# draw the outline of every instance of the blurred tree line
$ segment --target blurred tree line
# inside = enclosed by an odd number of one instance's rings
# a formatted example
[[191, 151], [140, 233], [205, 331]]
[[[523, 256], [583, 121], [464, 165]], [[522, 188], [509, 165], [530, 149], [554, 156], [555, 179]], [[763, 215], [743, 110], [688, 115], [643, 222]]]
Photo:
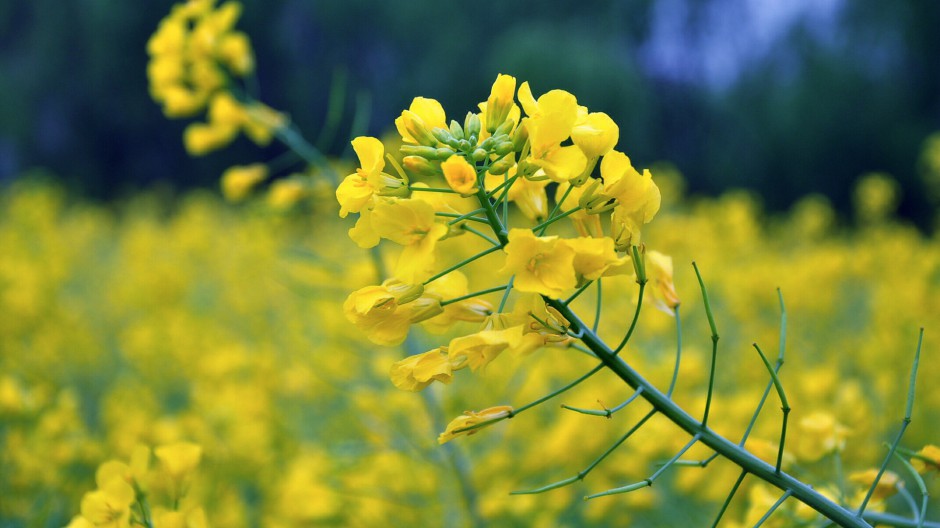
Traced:
[[[901, 214], [926, 226], [935, 206], [924, 191], [916, 163], [924, 139], [940, 125], [940, 3], [917, 0], [893, 2], [831, 0], [780, 2], [769, 0], [653, 0], [582, 2], [555, 0], [538, 3], [403, 2], [286, 0], [273, 2], [246, 1], [239, 27], [249, 34], [256, 50], [261, 99], [286, 112], [308, 137], [316, 137], [327, 111], [330, 85], [336, 75], [346, 75], [348, 90], [371, 95], [369, 133], [380, 134], [415, 94], [436, 98], [452, 111], [472, 108], [485, 97], [497, 72], [508, 73], [530, 82], [536, 95], [554, 87], [570, 90], [589, 108], [609, 113], [621, 126], [620, 147], [641, 167], [658, 160], [670, 160], [685, 174], [690, 192], [715, 193], [729, 187], [747, 187], [761, 195], [768, 209], [779, 209], [810, 192], [824, 193], [843, 212], [848, 207], [851, 184], [864, 172], [879, 171], [893, 175], [903, 187]], [[188, 158], [180, 140], [185, 121], [167, 122], [147, 94], [145, 42], [171, 5], [165, 1], [114, 2], [107, 0], [0, 0], [0, 182], [37, 167], [51, 171], [84, 196], [108, 199], [160, 181], [179, 189], [216, 185], [218, 175], [230, 164], [270, 158], [281, 152], [276, 144], [261, 152], [247, 143], [195, 160]], [[337, 156], [348, 150], [349, 119], [326, 150]], [[345, 116], [353, 115], [354, 96], [345, 100]], [[800, 5], [802, 10], [782, 12], [781, 5]]]

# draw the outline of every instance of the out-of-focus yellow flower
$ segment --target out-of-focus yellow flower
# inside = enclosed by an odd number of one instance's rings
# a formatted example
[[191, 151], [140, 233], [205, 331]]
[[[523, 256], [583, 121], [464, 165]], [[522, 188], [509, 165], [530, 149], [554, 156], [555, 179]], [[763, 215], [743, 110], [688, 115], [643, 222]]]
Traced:
[[238, 129], [234, 127], [222, 125], [216, 125], [201, 123], [192, 123], [185, 128], [184, 133], [184, 145], [186, 149], [191, 155], [200, 156], [226, 145], [237, 135]]
[[223, 194], [226, 199], [230, 201], [236, 202], [244, 200], [251, 192], [254, 187], [265, 180], [268, 175], [268, 169], [266, 165], [261, 163], [257, 163], [249, 165], [231, 167], [224, 172], [222, 176], [221, 183]]
[[837, 421], [832, 414], [820, 411], [809, 414], [799, 421], [795, 437], [795, 454], [801, 460], [812, 462], [818, 460], [824, 456], [835, 451], [842, 451], [845, 446], [845, 442], [850, 433], [849, 429]]
[[441, 164], [441, 169], [448, 184], [452, 189], [465, 196], [473, 194], [478, 188], [476, 171], [464, 157], [459, 155], [453, 155]]
[[[885, 471], [882, 475], [875, 487], [872, 498], [876, 500], [882, 500], [897, 493], [897, 488], [901, 481], [898, 475], [891, 471]], [[872, 486], [878, 474], [879, 469], [871, 468], [866, 470], [852, 473], [848, 476], [848, 480], [853, 483], [858, 484], [867, 490]]]
[[275, 209], [287, 209], [295, 205], [309, 195], [310, 189], [306, 183], [295, 177], [291, 177], [274, 181], [271, 185], [268, 191], [267, 201], [270, 206]]
[[654, 305], [660, 310], [670, 315], [674, 315], [676, 307], [680, 305], [680, 300], [676, 292], [673, 280], [673, 263], [671, 257], [655, 251], [647, 251], [646, 256], [646, 270], [647, 280], [651, 283]]
[[853, 204], [860, 219], [866, 221], [876, 221], [884, 219], [894, 213], [900, 200], [900, 190], [898, 184], [890, 175], [882, 173], [870, 173], [862, 176], [856, 185], [853, 194]]
[[135, 493], [131, 485], [122, 478], [113, 478], [98, 489], [87, 493], [83, 496], [80, 507], [82, 516], [95, 526], [100, 527], [130, 527], [130, 506], [135, 499]]
[[916, 453], [915, 457], [911, 458], [910, 462], [917, 472], [923, 474], [929, 471], [940, 471], [940, 447], [933, 445], [927, 445]]
[[438, 440], [439, 444], [443, 444], [461, 435], [471, 435], [476, 433], [481, 428], [476, 428], [468, 430], [463, 430], [491, 420], [498, 420], [507, 418], [512, 415], [513, 409], [511, 406], [495, 406], [478, 412], [470, 411], [466, 411], [463, 415], [456, 418], [449, 423], [444, 432], [439, 435]]
[[435, 381], [447, 384], [452, 380], [454, 368], [452, 360], [448, 354], [447, 347], [440, 347], [424, 353], [411, 356], [396, 362], [391, 366], [390, 377], [394, 385], [401, 390], [416, 392], [423, 389]]
[[515, 229], [509, 231], [509, 243], [505, 246], [506, 260], [501, 272], [515, 275], [514, 286], [518, 291], [538, 293], [556, 298], [561, 297], [566, 291], [575, 287], [577, 283], [574, 267], [575, 251], [555, 236], [536, 237], [530, 229]]
[[202, 447], [196, 444], [188, 442], [178, 442], [159, 446], [154, 449], [154, 454], [161, 464], [161, 466], [172, 479], [179, 481], [183, 480], [193, 472], [200, 462], [202, 455]]

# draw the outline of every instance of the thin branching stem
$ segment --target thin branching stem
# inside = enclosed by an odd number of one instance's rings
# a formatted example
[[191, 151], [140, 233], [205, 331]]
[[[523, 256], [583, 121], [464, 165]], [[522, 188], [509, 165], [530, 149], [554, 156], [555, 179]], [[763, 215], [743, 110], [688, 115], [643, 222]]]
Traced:
[[755, 523], [754, 528], [760, 527], [783, 503], [792, 494], [790, 490], [787, 490], [771, 507], [759, 520]]
[[648, 421], [652, 416], [656, 414], [656, 410], [651, 410], [636, 424], [603, 453], [584, 469], [574, 476], [536, 489], [515, 491], [511, 492], [512, 495], [533, 494], [537, 494], [542, 493], [568, 485], [583, 479], [610, 454], [628, 439]]
[[702, 422], [703, 426], [707, 424], [712, 400], [715, 377], [717, 354], [717, 346], [719, 337], [712, 312], [709, 299], [705, 285], [696, 263], [694, 261], [692, 264], [699, 282], [708, 321], [711, 330], [712, 350], [709, 379], [705, 407]]
[[780, 473], [786, 437], [788, 417], [791, 410], [782, 384], [777, 373], [764, 354], [757, 343], [753, 343], [753, 346], [757, 351], [762, 361], [769, 373], [781, 401], [783, 415], [780, 442], [778, 449], [778, 454], [775, 469], [778, 474]]
[[497, 422], [515, 417], [525, 411], [559, 395], [573, 388], [603, 369], [603, 364], [600, 364], [595, 367], [580, 377], [564, 386], [540, 398], [511, 411], [505, 416], [488, 420], [463, 428], [452, 431], [456, 434], [483, 428]]
[[668, 461], [661, 466], [654, 474], [642, 481], [625, 486], [611, 489], [598, 493], [586, 496], [585, 499], [586, 500], [617, 494], [631, 492], [644, 487], [651, 487], [654, 481], [664, 472], [675, 463], [678, 459], [700, 439], [700, 435], [695, 435], [681, 450]]
[[720, 521], [734, 497], [743, 481], [748, 474], [746, 470], [742, 470], [740, 474], [722, 505], [711, 527], [712, 528], [717, 528]]
[[901, 427], [884, 460], [875, 479], [869, 489], [856, 514], [857, 517], [861, 517], [865, 510], [877, 486], [897, 448], [901, 440], [906, 429], [911, 422], [911, 418], [915, 393], [916, 377], [919, 364], [921, 350], [923, 342], [924, 329], [920, 328], [918, 343], [911, 371], [910, 377], [908, 394], [904, 417], [902, 421]]
[[588, 415], [605, 417], [609, 419], [615, 413], [621, 410], [638, 398], [643, 390], [638, 388], [629, 398], [622, 403], [610, 409], [606, 408], [604, 410], [584, 409], [571, 406], [564, 404], [561, 407], [575, 412]]
[[679, 305], [674, 306], [674, 316], [676, 323], [676, 333], [677, 339], [675, 363], [673, 373], [666, 396], [670, 399], [676, 386], [680, 367], [682, 347], [682, 335], [681, 326]]
[[454, 303], [484, 295], [490, 293], [506, 290], [510, 286], [507, 284], [505, 285], [499, 286], [486, 289], [443, 301], [439, 304], [443, 307]]
[[918, 522], [918, 528], [922, 527], [925, 520], [929, 498], [929, 493], [925, 481], [909, 461], [896, 451], [894, 455], [911, 475], [917, 485], [918, 489], [921, 494], [921, 504], [920, 509], [915, 518]]

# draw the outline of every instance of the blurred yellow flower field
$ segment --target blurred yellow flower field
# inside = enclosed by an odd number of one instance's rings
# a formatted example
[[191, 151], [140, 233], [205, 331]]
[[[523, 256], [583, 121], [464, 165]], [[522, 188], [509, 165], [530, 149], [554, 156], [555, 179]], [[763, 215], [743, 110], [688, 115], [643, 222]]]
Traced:
[[[153, 196], [140, 196], [113, 208], [73, 201], [55, 186], [26, 179], [8, 187], [0, 200], [0, 467], [2, 526], [64, 526], [107, 494], [108, 475], [137, 471], [145, 458], [157, 526], [696, 526], [709, 523], [740, 471], [721, 458], [706, 467], [676, 467], [651, 489], [583, 503], [582, 495], [645, 478], [689, 439], [658, 415], [582, 482], [539, 495], [509, 496], [512, 490], [535, 488], [577, 474], [649, 409], [639, 402], [606, 419], [558, 408], [610, 409], [629, 397], [622, 382], [603, 372], [550, 403], [451, 443], [437, 444], [448, 420], [468, 409], [523, 405], [570, 382], [596, 364], [592, 359], [568, 349], [548, 347], [527, 355], [505, 355], [473, 376], [455, 372], [445, 391], [430, 386], [420, 396], [397, 389], [389, 380], [390, 368], [405, 356], [399, 348], [370, 345], [342, 313], [347, 293], [378, 282], [370, 256], [338, 233], [353, 226], [330, 201], [315, 201], [309, 210], [277, 214], [257, 203], [233, 208], [211, 194], [194, 193], [171, 205]], [[781, 375], [793, 410], [783, 468], [832, 496], [864, 494], [865, 471], [878, 466], [903, 417], [908, 378], [920, 327], [926, 328], [913, 419], [902, 444], [912, 452], [940, 442], [939, 419], [940, 243], [891, 219], [890, 186], [869, 178], [861, 185], [858, 228], [843, 227], [823, 199], [808, 197], [784, 215], [765, 215], [754, 197], [736, 191], [714, 199], [683, 196], [681, 176], [663, 166], [653, 170], [664, 200], [659, 215], [642, 235], [673, 259], [675, 290], [664, 294], [681, 298], [683, 358], [674, 400], [699, 412], [707, 386], [710, 333], [691, 263], [695, 259], [707, 283], [720, 339], [712, 428], [735, 439], [741, 435], [769, 378], [751, 344], [776, 352], [780, 326], [777, 287], [787, 302], [787, 356]], [[663, 387], [673, 374], [676, 320], [660, 311], [646, 310], [624, 356]], [[759, 483], [746, 480], [725, 521], [750, 526], [777, 498]], [[773, 393], [746, 446], [773, 464], [779, 433], [779, 414]], [[617, 337], [634, 308], [635, 297], [605, 297], [606, 318], [599, 333]], [[917, 461], [933, 494], [938, 493], [934, 447]], [[783, 527], [815, 516], [794, 506], [767, 521]], [[896, 495], [885, 499], [889, 511], [908, 511]], [[438, 340], [420, 332], [416, 338], [427, 351]], [[702, 459], [711, 453], [693, 447], [683, 459]], [[891, 466], [896, 478], [915, 486], [901, 467]]]

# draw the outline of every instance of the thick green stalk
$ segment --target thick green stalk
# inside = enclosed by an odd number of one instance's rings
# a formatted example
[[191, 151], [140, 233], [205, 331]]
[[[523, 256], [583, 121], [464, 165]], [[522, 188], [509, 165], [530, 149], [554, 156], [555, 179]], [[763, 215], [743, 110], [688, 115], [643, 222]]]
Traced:
[[699, 435], [699, 441], [752, 475], [784, 491], [790, 491], [792, 496], [841, 526], [861, 528], [870, 527], [868, 523], [830, 500], [799, 480], [784, 472], [777, 473], [775, 468], [712, 430], [690, 415], [644, 378], [621, 358], [615, 355], [608, 345], [601, 340], [584, 322], [561, 301], [545, 298], [546, 302], [567, 319], [574, 329], [583, 332], [582, 342], [599, 358], [609, 370], [634, 389], [643, 389], [641, 396], [656, 410], [692, 436]]

